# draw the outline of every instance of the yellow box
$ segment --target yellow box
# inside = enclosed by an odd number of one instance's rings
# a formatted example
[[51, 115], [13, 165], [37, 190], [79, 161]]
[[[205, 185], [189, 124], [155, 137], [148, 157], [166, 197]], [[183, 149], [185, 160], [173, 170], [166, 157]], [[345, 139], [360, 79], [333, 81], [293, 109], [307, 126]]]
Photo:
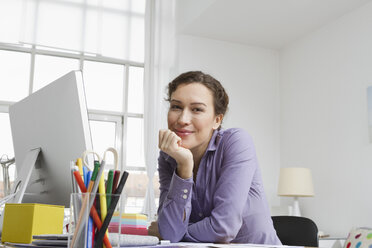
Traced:
[[32, 235], [49, 234], [62, 234], [63, 230], [64, 206], [63, 206], [30, 203], [24, 203], [20, 204], [5, 204], [2, 238], [2, 242], [25, 243], [32, 243]]

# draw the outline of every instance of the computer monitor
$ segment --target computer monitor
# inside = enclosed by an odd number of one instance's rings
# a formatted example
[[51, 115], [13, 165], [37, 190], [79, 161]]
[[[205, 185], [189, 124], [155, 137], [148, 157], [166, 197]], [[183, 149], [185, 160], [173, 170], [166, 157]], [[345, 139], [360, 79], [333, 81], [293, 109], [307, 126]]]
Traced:
[[[18, 102], [10, 106], [9, 113], [16, 161], [17, 177], [13, 191], [17, 187], [18, 193], [17, 198], [23, 202], [62, 205], [69, 207], [70, 203], [70, 194], [72, 190], [72, 180], [70, 168], [70, 162], [80, 157], [85, 150], [91, 150], [92, 146], [85, 95], [82, 73], [78, 71], [72, 71]], [[25, 191], [24, 196], [21, 192], [20, 187]]]

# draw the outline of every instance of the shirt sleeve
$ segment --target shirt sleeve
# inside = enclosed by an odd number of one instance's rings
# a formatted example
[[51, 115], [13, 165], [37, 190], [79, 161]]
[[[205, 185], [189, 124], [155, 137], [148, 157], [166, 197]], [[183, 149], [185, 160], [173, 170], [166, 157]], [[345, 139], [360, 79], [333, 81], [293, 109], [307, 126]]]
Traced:
[[205, 218], [198, 222], [189, 225], [182, 241], [201, 242], [229, 242], [235, 238], [239, 231], [242, 225], [244, 208], [247, 203], [248, 194], [252, 183], [253, 177], [258, 166], [254, 146], [250, 137], [244, 130], [238, 130], [227, 137], [222, 146], [223, 158], [217, 183], [213, 198], [213, 208], [210, 216]]
[[189, 222], [189, 218], [191, 211], [191, 201], [193, 181], [192, 178], [184, 179], [180, 178], [176, 173], [175, 167], [168, 161], [164, 158], [164, 154], [159, 156], [159, 168], [160, 195], [158, 213], [158, 225], [160, 234], [163, 238], [172, 242], [179, 242], [185, 234]]

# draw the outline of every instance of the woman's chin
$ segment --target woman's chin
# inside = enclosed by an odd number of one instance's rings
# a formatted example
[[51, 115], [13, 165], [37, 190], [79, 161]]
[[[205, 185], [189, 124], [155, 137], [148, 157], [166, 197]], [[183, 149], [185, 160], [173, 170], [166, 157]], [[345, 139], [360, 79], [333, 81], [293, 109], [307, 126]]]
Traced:
[[185, 148], [186, 149], [190, 149], [191, 148], [190, 143], [189, 145], [187, 141], [186, 143], [183, 139], [182, 142], [181, 147]]
[[180, 146], [186, 149], [190, 149], [190, 147], [186, 145], [183, 144]]

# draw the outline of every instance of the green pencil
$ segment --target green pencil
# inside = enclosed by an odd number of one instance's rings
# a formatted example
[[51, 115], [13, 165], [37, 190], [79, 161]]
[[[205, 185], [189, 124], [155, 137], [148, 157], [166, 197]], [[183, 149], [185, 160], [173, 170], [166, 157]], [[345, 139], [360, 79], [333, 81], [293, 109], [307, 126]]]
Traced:
[[114, 172], [113, 170], [109, 170], [107, 182], [106, 193], [107, 209], [109, 209], [111, 202], [111, 197], [113, 184]]

